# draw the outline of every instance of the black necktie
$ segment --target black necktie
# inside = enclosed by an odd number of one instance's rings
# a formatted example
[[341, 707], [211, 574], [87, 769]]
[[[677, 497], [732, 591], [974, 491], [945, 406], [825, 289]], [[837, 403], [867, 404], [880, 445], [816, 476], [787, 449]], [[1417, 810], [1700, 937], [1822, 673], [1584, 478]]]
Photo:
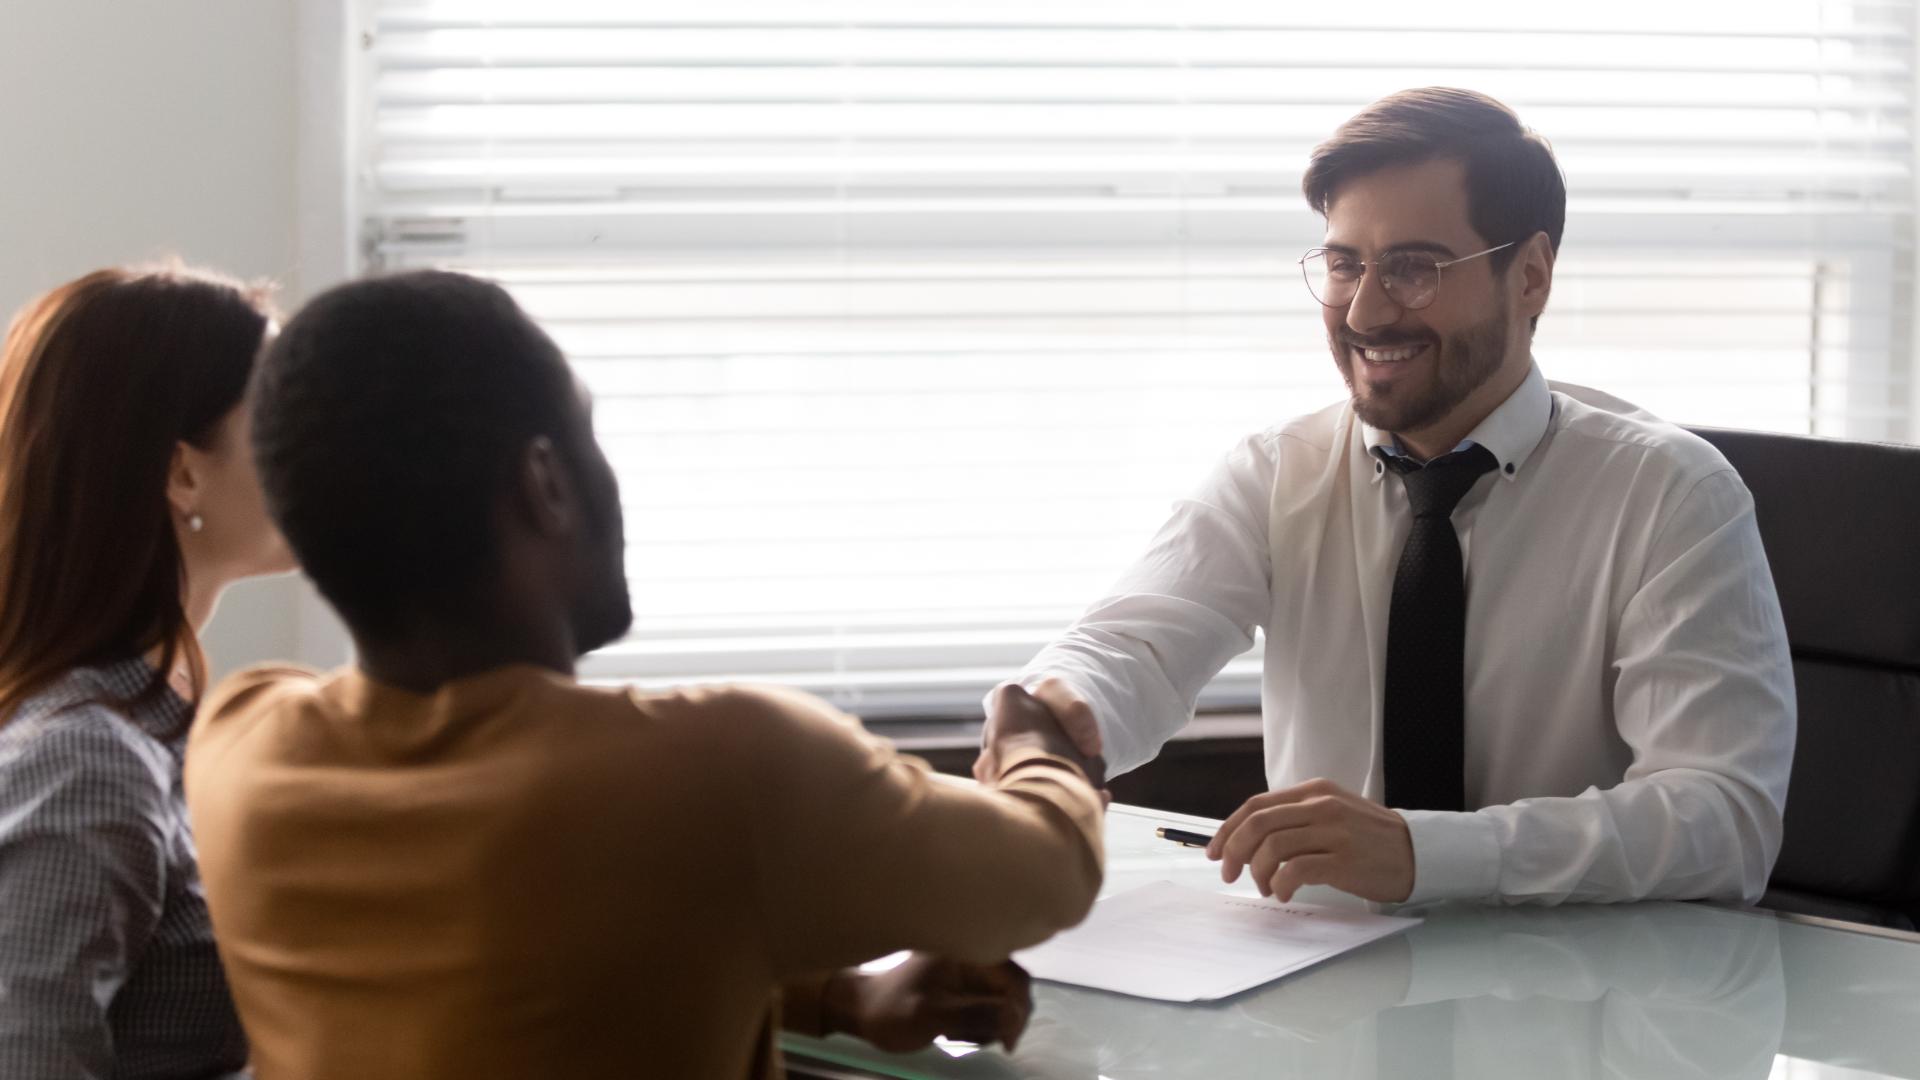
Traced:
[[1401, 809], [1464, 811], [1464, 656], [1466, 600], [1462, 554], [1450, 514], [1479, 477], [1497, 466], [1493, 453], [1478, 445], [1434, 459], [1422, 467], [1406, 459], [1393, 459], [1393, 468], [1402, 475], [1414, 517], [1394, 579], [1389, 619], [1384, 697], [1383, 754], [1386, 805]]

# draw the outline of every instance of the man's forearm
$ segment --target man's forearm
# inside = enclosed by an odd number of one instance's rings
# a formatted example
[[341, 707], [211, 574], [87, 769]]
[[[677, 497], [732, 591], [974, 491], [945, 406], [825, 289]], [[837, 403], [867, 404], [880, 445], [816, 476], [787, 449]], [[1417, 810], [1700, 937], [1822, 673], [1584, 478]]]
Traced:
[[1614, 902], [1648, 899], [1756, 899], [1764, 888], [1772, 857], [1767, 838], [1778, 836], [1778, 819], [1768, 798], [1734, 781], [1692, 770], [1673, 770], [1572, 797], [1531, 799], [1460, 814], [1424, 811], [1404, 811], [1415, 848], [1415, 886], [1409, 902], [1449, 899], [1495, 900], [1513, 903]]

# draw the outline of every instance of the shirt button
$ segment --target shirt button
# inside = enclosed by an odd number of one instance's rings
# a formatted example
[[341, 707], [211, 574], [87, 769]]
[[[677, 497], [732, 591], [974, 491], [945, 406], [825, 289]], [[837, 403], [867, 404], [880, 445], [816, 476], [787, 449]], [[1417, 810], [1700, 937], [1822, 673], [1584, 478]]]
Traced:
[[1385, 468], [1384, 463], [1376, 462], [1376, 474], [1382, 474]]
[[1507, 475], [1513, 475], [1515, 472], [1515, 467], [1511, 462], [1505, 465], [1504, 470]]

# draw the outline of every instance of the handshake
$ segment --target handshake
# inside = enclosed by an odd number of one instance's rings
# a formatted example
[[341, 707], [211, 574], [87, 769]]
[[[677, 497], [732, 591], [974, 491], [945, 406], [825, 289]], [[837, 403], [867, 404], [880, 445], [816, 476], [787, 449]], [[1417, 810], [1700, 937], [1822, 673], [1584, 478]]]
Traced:
[[1059, 679], [1045, 679], [1030, 691], [1013, 682], [1000, 686], [990, 695], [982, 738], [982, 750], [973, 767], [973, 776], [981, 783], [994, 783], [1004, 770], [1006, 762], [1020, 751], [1036, 749], [1072, 762], [1105, 800], [1106, 772], [1099, 734], [1090, 708]]

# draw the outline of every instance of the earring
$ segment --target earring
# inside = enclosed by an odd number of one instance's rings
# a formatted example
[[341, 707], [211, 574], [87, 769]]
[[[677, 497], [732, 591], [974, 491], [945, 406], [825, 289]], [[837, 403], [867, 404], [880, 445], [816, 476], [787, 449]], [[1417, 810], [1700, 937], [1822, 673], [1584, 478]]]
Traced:
[[196, 513], [189, 516], [187, 524], [190, 531], [195, 533], [199, 533], [203, 530], [205, 522], [203, 517]]

